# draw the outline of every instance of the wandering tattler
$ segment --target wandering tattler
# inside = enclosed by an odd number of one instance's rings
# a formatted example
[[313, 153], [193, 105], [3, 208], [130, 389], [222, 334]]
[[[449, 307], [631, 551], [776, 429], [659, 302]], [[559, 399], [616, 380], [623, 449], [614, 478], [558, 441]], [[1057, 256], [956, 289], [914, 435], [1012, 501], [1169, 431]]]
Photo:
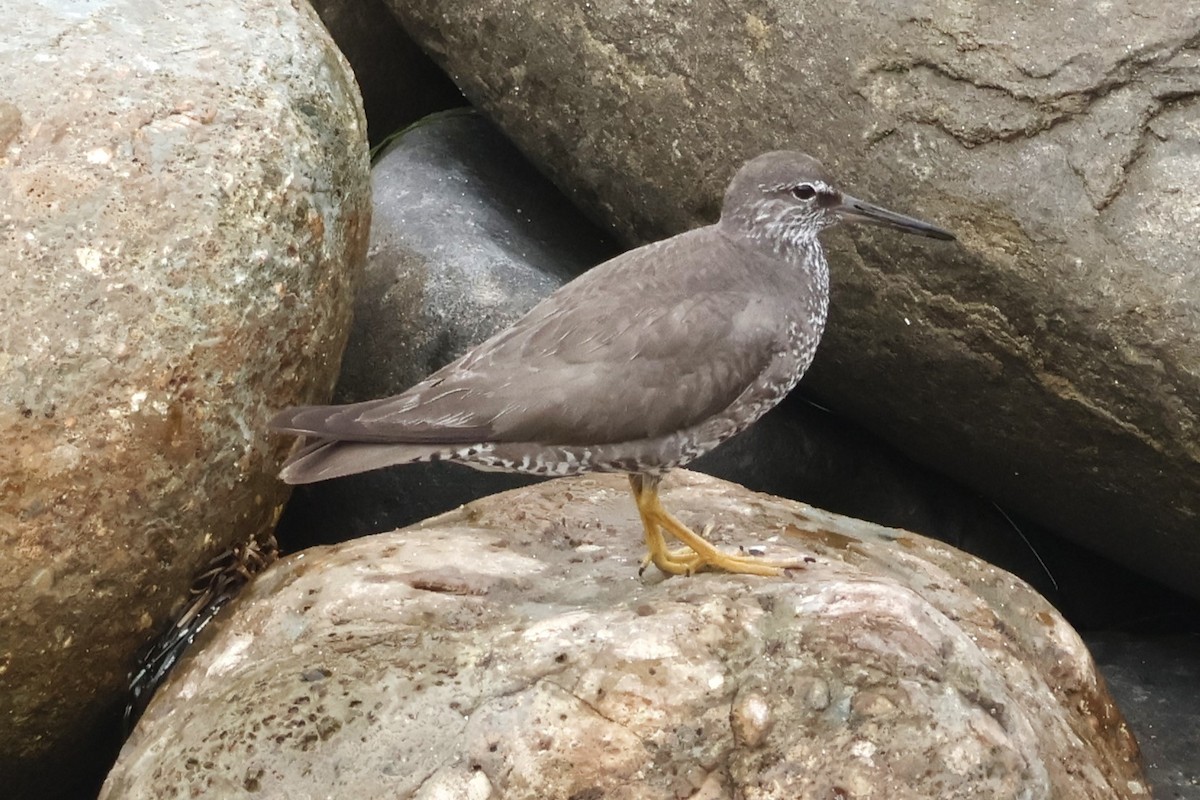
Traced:
[[[829, 293], [828, 267], [817, 233], [840, 221], [874, 223], [933, 238], [954, 239], [950, 232], [842, 194], [817, 160], [798, 152], [776, 151], [759, 156], [741, 167], [726, 191], [719, 222], [635, 249], [597, 266], [550, 295], [516, 323], [398, 396], [348, 405], [285, 409], [270, 422], [274, 429], [306, 436], [305, 444], [284, 466], [281, 477], [290, 484], [308, 483], [403, 463], [447, 460], [478, 468], [556, 477], [592, 471], [627, 473], [643, 524], [650, 562], [667, 574], [689, 574], [704, 568], [773, 576], [792, 565], [721, 552], [663, 508], [657, 494], [664, 473], [697, 458], [754, 423], [793, 388], [810, 365], [826, 321]], [[663, 532], [667, 532], [686, 546], [669, 550]]]

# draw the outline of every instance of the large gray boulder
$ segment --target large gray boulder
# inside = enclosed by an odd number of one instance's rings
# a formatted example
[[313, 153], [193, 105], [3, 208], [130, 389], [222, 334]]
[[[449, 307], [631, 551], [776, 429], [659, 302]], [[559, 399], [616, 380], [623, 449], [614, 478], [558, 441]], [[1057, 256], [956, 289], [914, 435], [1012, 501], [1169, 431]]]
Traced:
[[752, 492], [704, 475], [678, 471], [666, 482], [663, 503], [695, 527], [711, 519], [718, 542], [765, 546], [768, 557], [810, 556], [809, 567], [778, 579], [708, 574], [660, 581], [652, 569], [640, 580], [641, 526], [622, 475], [569, 478], [490, 497], [412, 528], [295, 554], [260, 576], [156, 696], [107, 780], [101, 799], [144, 800], [199, 796], [528, 799], [559, 798], [792, 800], [796, 798], [1000, 798], [1110, 800], [1149, 797], [1133, 741], [1078, 636], [1046, 602], [1015, 577], [937, 542]]
[[0, 42], [0, 303], [0, 676], [0, 774], [4, 797], [56, 797], [108, 755], [136, 655], [186, 600], [195, 575], [217, 553], [270, 532], [286, 493], [275, 474], [289, 442], [266, 434], [265, 422], [280, 406], [327, 399], [337, 373], [356, 277], [365, 255], [370, 209], [365, 125], [356, 88], [344, 62], [308, 5], [276, 0], [182, 3], [114, 1], [92, 4], [47, 0], [0, 7], [5, 29]]
[[835, 286], [831, 324], [807, 385], [829, 404], [880, 432], [912, 454], [1082, 543], [1181, 589], [1200, 596], [1200, 303], [1198, 213], [1192, 189], [1200, 180], [1200, 152], [1194, 147], [1200, 79], [1189, 44], [1200, 34], [1200, 8], [1118, 0], [1098, 8], [1082, 0], [1039, 6], [816, 2], [683, 0], [651, 3], [476, 0], [391, 0], [409, 31], [530, 157], [581, 204], [632, 242], [682, 230], [714, 217], [725, 181], [747, 156], [786, 145], [822, 158], [853, 193], [929, 218], [958, 231], [961, 246], [936, 250], [885, 233], [840, 231], [830, 236]]

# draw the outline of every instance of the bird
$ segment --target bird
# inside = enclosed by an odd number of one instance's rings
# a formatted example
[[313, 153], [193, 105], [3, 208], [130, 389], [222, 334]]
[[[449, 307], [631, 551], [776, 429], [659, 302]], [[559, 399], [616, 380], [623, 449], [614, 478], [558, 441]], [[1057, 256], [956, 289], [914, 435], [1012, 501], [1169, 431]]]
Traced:
[[[304, 437], [279, 474], [287, 484], [305, 484], [400, 464], [446, 461], [486, 470], [556, 477], [591, 472], [626, 472], [643, 529], [647, 553], [640, 568], [653, 564], [669, 577], [709, 570], [774, 577], [799, 564], [720, 550], [665, 509], [659, 499], [660, 482], [670, 470], [685, 465], [749, 427], [793, 389], [810, 366], [825, 326], [829, 305], [829, 267], [818, 234], [839, 222], [876, 224], [934, 239], [954, 240], [950, 231], [854, 198], [840, 190], [827, 170], [813, 156], [781, 149], [755, 156], [738, 169], [725, 191], [719, 221], [626, 252], [595, 267], [553, 292], [517, 321], [397, 396], [350, 404], [294, 407], [279, 412], [268, 424], [275, 431]], [[670, 547], [667, 535], [683, 546]]]

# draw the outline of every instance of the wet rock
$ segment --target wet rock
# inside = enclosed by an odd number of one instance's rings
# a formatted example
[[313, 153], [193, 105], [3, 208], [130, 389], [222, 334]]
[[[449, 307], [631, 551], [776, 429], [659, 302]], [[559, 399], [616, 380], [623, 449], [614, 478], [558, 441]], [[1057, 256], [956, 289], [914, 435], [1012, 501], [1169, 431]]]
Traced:
[[808, 567], [776, 580], [709, 574], [683, 579], [638, 578], [642, 532], [624, 479], [615, 475], [553, 481], [481, 501], [413, 528], [296, 554], [265, 572], [155, 698], [106, 783], [102, 798], [154, 798], [249, 789], [267, 796], [322, 796], [333, 787], [348, 797], [823, 797], [958, 798], [989, 796], [1104, 798], [1148, 797], [1132, 742], [1081, 641], [1047, 603], [1012, 576], [934, 541], [771, 498], [696, 473], [678, 472], [667, 483], [663, 502], [691, 525], [715, 522], [714, 539], [765, 546], [769, 557], [801, 552], [813, 558]]
[[783, 146], [807, 150], [824, 161], [854, 193], [935, 220], [960, 234], [959, 247], [937, 249], [869, 229], [831, 234], [834, 288], [830, 328], [807, 384], [826, 404], [867, 425], [921, 461], [958, 477], [1002, 504], [1180, 589], [1200, 597], [1200, 551], [1193, 547], [1200, 497], [1200, 284], [1193, 276], [1200, 249], [1190, 188], [1200, 176], [1194, 103], [1176, 101], [1200, 90], [1189, 43], [1200, 33], [1200, 12], [1126, 2], [1109, 3], [1101, 14], [1083, 2], [1001, 9], [871, 2], [857, 5], [851, 25], [843, 3], [593, 2], [587, 3], [405, 0], [391, 4], [411, 33], [524, 151], [580, 204], [634, 243], [712, 220], [727, 178], [746, 157]]
[[51, 1], [25, 5], [8, 20], [0, 48], [5, 80], [0, 96], [0, 327], [0, 595], [0, 768], [6, 797], [78, 795], [117, 730], [128, 677], [140, 651], [186, 601], [195, 572], [222, 550], [270, 532], [286, 492], [275, 475], [288, 443], [266, 436], [265, 422], [280, 405], [328, 399], [347, 331], [354, 283], [365, 255], [370, 208], [365, 126], [356, 89], [344, 61], [307, 5], [272, 0], [179, 4], [114, 1], [96, 5]]

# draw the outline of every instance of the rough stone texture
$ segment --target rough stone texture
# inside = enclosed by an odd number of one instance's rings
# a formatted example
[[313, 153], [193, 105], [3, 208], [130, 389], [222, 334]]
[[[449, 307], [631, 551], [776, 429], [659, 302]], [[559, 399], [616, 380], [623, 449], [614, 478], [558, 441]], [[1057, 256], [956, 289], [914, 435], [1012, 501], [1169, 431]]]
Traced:
[[1087, 635], [1086, 641], [1141, 747], [1146, 774], [1157, 800], [1200, 800], [1200, 639], [1193, 626], [1193, 632], [1186, 636], [1161, 636], [1152, 638], [1109, 633]]
[[372, 146], [378, 145], [388, 136], [432, 112], [463, 105], [466, 101], [453, 83], [405, 33], [383, 0], [313, 0], [312, 4], [352, 68], [361, 92]]
[[640, 527], [624, 480], [618, 476], [566, 479], [491, 497], [411, 529], [299, 553], [265, 572], [155, 698], [106, 783], [101, 798], [166, 798], [196, 796], [462, 798], [827, 798], [1129, 798], [1149, 796], [1136, 765], [1136, 750], [1081, 641], [1049, 605], [1014, 577], [939, 543], [747, 491], [695, 473], [677, 472], [667, 483], [663, 501], [693, 525], [712, 518], [718, 539], [768, 543], [767, 556], [797, 550], [812, 554], [811, 566], [779, 580], [708, 574], [687, 579], [639, 580]]
[[829, 165], [854, 193], [942, 223], [960, 234], [960, 248], [939, 248], [940, 264], [923, 245], [867, 231], [831, 235], [834, 289], [830, 328], [808, 383], [839, 411], [862, 421], [918, 457], [1087, 545], [1200, 596], [1200, 284], [1194, 273], [1200, 254], [1200, 210], [1190, 189], [1200, 181], [1197, 108], [1200, 7], [1120, 1], [1097, 5], [1081, 0], [1045, 5], [932, 3], [669, 0], [638, 4], [617, 0], [392, 0], [409, 31], [540, 167], [584, 206], [632, 241], [676, 232], [714, 217], [725, 181], [744, 158], [781, 145], [809, 151]]
[[181, 4], [116, 0], [84, 4], [45, 1], [0, 9], [6, 27], [0, 45], [0, 262], [0, 520], [0, 769], [5, 797], [53, 797], [105, 756], [136, 654], [187, 596], [195, 571], [230, 544], [270, 531], [285, 493], [275, 474], [288, 443], [266, 436], [265, 421], [279, 406], [328, 398], [347, 330], [354, 282], [365, 255], [370, 208], [365, 123], [349, 70], [308, 5], [275, 0]]

